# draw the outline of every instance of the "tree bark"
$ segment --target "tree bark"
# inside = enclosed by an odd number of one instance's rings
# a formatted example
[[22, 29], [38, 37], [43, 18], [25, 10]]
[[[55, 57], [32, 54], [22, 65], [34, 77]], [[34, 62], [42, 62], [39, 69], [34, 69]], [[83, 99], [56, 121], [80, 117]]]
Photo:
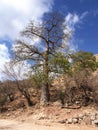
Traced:
[[43, 82], [41, 89], [41, 94], [40, 103], [41, 105], [45, 105], [48, 104], [48, 103], [50, 99], [49, 86], [49, 82], [48, 84], [49, 79], [49, 75], [48, 62], [49, 50], [49, 46], [47, 42], [47, 48], [46, 46], [47, 49], [44, 54], [43, 57], [44, 57], [43, 68], [44, 77]]
[[48, 83], [44, 83], [41, 88], [41, 92], [40, 105], [47, 105], [50, 99], [49, 88], [49, 84]]

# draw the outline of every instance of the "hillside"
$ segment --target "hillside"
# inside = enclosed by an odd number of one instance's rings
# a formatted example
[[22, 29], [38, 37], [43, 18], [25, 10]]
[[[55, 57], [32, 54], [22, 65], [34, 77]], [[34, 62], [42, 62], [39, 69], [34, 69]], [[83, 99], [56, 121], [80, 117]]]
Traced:
[[98, 54], [96, 54], [95, 56], [96, 58], [97, 63], [98, 61]]
[[[97, 113], [98, 108], [96, 105], [95, 107], [92, 103], [91, 105], [82, 107], [74, 106], [71, 108], [62, 107], [62, 105], [61, 101], [59, 97], [60, 83], [58, 86], [57, 83], [56, 81], [55, 86], [52, 86], [51, 89], [51, 103], [50, 101], [49, 105], [45, 106], [44, 107], [40, 106], [39, 101], [40, 92], [39, 89], [32, 89], [32, 101], [36, 103], [32, 107], [28, 107], [25, 98], [17, 91], [19, 90], [15, 90], [15, 99], [11, 102], [7, 102], [7, 106], [3, 106], [3, 110], [0, 115], [0, 119], [4, 119], [6, 120], [1, 120], [1, 122], [4, 121], [2, 125], [0, 125], [0, 129], [11, 130], [11, 129], [16, 130], [28, 130], [34, 128], [35, 130], [37, 129], [48, 130], [53, 130], [57, 129], [61, 130], [65, 129], [69, 130], [71, 129], [76, 130], [81, 129], [85, 130], [89, 129], [93, 130], [93, 129], [97, 130], [98, 122], [98, 111]], [[8, 124], [5, 123], [8, 122]], [[15, 125], [12, 125], [13, 124]]]
[[[55, 79], [50, 88], [50, 95], [51, 95], [49, 104], [45, 106], [44, 107], [39, 105], [40, 98], [39, 100], [40, 94], [40, 89], [31, 87], [28, 90], [29, 93], [34, 106], [30, 107], [28, 106], [27, 101], [23, 94], [18, 90], [15, 82], [5, 82], [0, 84], [1, 86], [0, 88], [5, 88], [0, 90], [2, 90], [0, 96], [0, 102], [1, 104], [0, 109], [1, 113], [0, 113], [0, 122], [4, 123], [0, 125], [0, 129], [11, 130], [11, 129], [16, 130], [27, 130], [32, 129], [32, 126], [35, 130], [38, 129], [48, 130], [53, 130], [57, 129], [61, 130], [65, 129], [70, 130], [70, 129], [77, 130], [81, 129], [85, 130], [89, 129], [94, 130], [92, 129], [97, 130], [98, 124], [98, 104], [93, 104], [95, 103], [91, 100], [86, 105], [85, 103], [82, 107], [79, 102], [82, 102], [81, 94], [83, 97], [83, 92], [79, 89], [75, 88], [73, 80], [65, 76], [60, 78]], [[97, 71], [94, 73], [94, 77], [92, 82], [94, 87], [95, 87], [97, 91], [98, 81]], [[13, 100], [8, 100], [10, 99], [5, 100], [4, 95], [8, 95], [7, 94], [11, 96]], [[96, 95], [92, 95], [93, 92], [89, 93], [89, 91], [86, 91], [90, 94], [90, 98], [96, 97], [97, 100], [98, 98]], [[65, 92], [66, 88], [68, 89], [67, 97], [66, 99]], [[25, 84], [26, 85], [25, 89], [28, 88], [28, 81], [26, 81]], [[71, 100], [74, 100], [71, 102], [69, 102], [70, 98], [67, 102], [67, 100], [71, 95]], [[96, 60], [98, 61], [98, 53], [96, 56]], [[7, 83], [11, 84], [10, 85], [6, 87]], [[2, 101], [6, 101], [5, 105]], [[62, 101], [66, 102], [65, 103], [64, 105]], [[71, 87], [68, 87], [69, 83]], [[20, 83], [23, 84], [22, 80]], [[6, 121], [7, 122], [9, 123], [7, 125]], [[62, 100], [63, 97], [64, 100]], [[1, 119], [5, 119], [3, 120], [1, 120]]]

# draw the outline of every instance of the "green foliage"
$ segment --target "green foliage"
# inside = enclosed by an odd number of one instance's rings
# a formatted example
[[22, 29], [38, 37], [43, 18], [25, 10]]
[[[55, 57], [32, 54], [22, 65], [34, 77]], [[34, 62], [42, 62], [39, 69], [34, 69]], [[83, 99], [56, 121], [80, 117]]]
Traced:
[[[70, 30], [68, 33], [64, 33], [63, 29], [64, 30], [67, 29], [66, 26], [66, 24], [64, 24], [64, 17], [59, 13], [55, 13], [51, 12], [53, 13], [46, 13], [44, 18], [43, 16], [43, 22], [42, 22], [39, 24], [37, 24], [33, 21], [31, 21], [29, 25], [21, 32], [21, 36], [23, 36], [22, 40], [20, 39], [16, 41], [16, 44], [14, 44], [14, 49], [15, 60], [16, 62], [23, 61], [29, 61], [33, 63], [33, 66], [40, 64], [41, 64], [42, 67], [39, 71], [39, 68], [37, 68], [32, 77], [33, 83], [36, 86], [40, 86], [44, 83], [46, 84], [44, 88], [42, 91], [41, 97], [44, 97], [43, 100], [44, 101], [48, 99], [48, 95], [45, 93], [50, 93], [44, 91], [49, 91], [48, 83], [50, 82], [50, 73], [55, 71], [55, 65], [54, 67], [50, 65], [50, 57], [53, 57], [56, 50], [59, 50], [60, 52], [61, 48], [64, 52], [66, 49], [66, 47], [64, 43], [70, 38]], [[59, 71], [66, 72], [67, 69], [69, 68], [68, 61], [61, 56], [63, 55], [60, 55], [56, 61], [56, 66]], [[35, 41], [37, 40], [40, 39], [38, 42], [34, 42], [37, 44], [28, 44], [28, 42], [26, 41], [30, 41], [34, 40]], [[26, 40], [27, 38], [28, 40]], [[47, 90], [46, 88], [47, 86]], [[51, 71], [52, 70], [54, 71]]]
[[42, 67], [39, 67], [38, 66], [34, 67], [33, 71], [34, 69], [34, 74], [31, 76], [33, 87], [39, 88], [42, 87], [42, 83], [43, 85], [46, 81], [49, 85], [51, 82], [51, 77], [47, 77], [43, 72]]
[[94, 53], [88, 52], [80, 51], [76, 53], [72, 55], [71, 54], [72, 62], [72, 70], [74, 79], [78, 87], [85, 86], [85, 87], [89, 86], [89, 84], [90, 76], [91, 76], [93, 71], [95, 71], [98, 67], [97, 68], [98, 64], [96, 61], [96, 59], [94, 55], [92, 54]]
[[59, 73], [62, 74], [69, 73], [70, 71], [70, 64], [68, 58], [62, 53], [56, 53], [55, 56], [56, 57], [54, 57], [50, 60], [51, 70], [53, 72]]
[[88, 52], [80, 51], [76, 53], [72, 55], [71, 56], [72, 60], [73, 58], [73, 66], [75, 70], [79, 70], [88, 69], [92, 69], [90, 70], [95, 71], [97, 67], [97, 64], [96, 59], [93, 54], [94, 53]]

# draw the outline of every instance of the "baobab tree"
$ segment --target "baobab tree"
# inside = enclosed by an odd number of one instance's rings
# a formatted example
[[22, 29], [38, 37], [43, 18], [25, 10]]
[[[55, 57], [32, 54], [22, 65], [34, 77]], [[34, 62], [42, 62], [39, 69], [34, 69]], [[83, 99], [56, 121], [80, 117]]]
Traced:
[[16, 42], [14, 46], [14, 52], [16, 61], [22, 61], [26, 60], [32, 62], [30, 61], [34, 61], [32, 63], [33, 66], [37, 65], [41, 67], [42, 67], [43, 74], [45, 78], [43, 79], [43, 83], [41, 87], [41, 96], [40, 103], [42, 104], [46, 104], [49, 100], [49, 86], [48, 82], [50, 70], [49, 65], [50, 58], [55, 56], [55, 52], [60, 51], [60, 49], [64, 51], [66, 49], [65, 44], [69, 37], [70, 37], [70, 33], [68, 33], [67, 29], [66, 25], [63, 23], [65, 23], [64, 18], [61, 14], [57, 13], [48, 13], [50, 14], [45, 14], [43, 21], [38, 24], [39, 23], [34, 23], [32, 20], [30, 23], [21, 33], [21, 37], [22, 35], [23, 39], [16, 40]]

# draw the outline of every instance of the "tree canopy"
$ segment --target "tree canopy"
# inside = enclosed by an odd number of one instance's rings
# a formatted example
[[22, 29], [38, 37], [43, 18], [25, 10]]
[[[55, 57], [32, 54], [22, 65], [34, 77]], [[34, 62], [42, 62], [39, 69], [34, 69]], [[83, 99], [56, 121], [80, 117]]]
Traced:
[[[20, 61], [25, 60], [33, 61], [33, 64], [31, 65], [35, 66], [36, 65], [42, 67], [43, 73], [46, 78], [44, 79], [48, 79], [50, 71], [49, 64], [49, 60], [50, 62], [51, 57], [55, 57], [55, 52], [60, 51], [60, 48], [62, 51], [66, 51], [66, 41], [70, 36], [70, 31], [69, 33], [65, 33], [64, 29], [65, 30], [67, 29], [65, 24], [64, 21], [64, 17], [59, 13], [48, 13], [50, 14], [45, 14], [45, 16], [43, 19], [43, 21], [38, 24], [37, 24], [32, 21], [30, 23], [21, 33], [22, 38], [23, 37], [22, 41], [21, 39], [17, 40], [14, 46], [14, 52], [16, 61]], [[42, 104], [43, 104], [48, 101], [49, 101], [49, 88], [48, 81], [45, 80], [43, 83], [41, 100]], [[60, 58], [59, 59], [60, 61]]]

